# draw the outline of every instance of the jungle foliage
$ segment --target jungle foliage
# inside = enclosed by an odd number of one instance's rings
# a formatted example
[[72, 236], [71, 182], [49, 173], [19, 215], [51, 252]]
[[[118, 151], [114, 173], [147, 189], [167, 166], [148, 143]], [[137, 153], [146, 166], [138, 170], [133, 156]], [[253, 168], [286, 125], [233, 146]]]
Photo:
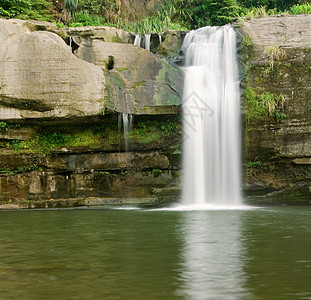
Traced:
[[12, 18], [45, 20], [58, 22], [70, 26], [107, 25], [113, 26], [141, 33], [161, 32], [169, 29], [184, 30], [193, 29], [208, 25], [222, 25], [231, 23], [242, 17], [252, 18], [258, 16], [265, 16], [269, 14], [287, 13], [292, 14], [311, 13], [311, 4], [305, 0], [169, 0], [163, 1], [147, 16], [135, 22], [130, 22], [120, 19], [116, 0], [0, 0], [0, 17], [5, 18]]
[[53, 21], [54, 17], [52, 13], [53, 4], [45, 0], [0, 0], [0, 18], [15, 18], [24, 19], [28, 20], [29, 19], [42, 20]]

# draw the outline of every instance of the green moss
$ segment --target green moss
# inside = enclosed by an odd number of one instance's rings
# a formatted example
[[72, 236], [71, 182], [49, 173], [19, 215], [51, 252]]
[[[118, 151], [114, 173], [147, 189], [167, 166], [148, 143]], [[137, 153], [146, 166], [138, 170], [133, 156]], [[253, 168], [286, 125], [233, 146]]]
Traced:
[[36, 164], [32, 164], [32, 165], [23, 166], [19, 166], [16, 168], [1, 167], [0, 170], [0, 175], [9, 176], [22, 173], [30, 172], [35, 170], [42, 171], [42, 167], [40, 167]]
[[242, 36], [242, 43], [244, 48], [247, 48], [252, 46], [253, 44], [251, 38], [247, 36]]
[[[178, 86], [180, 83], [182, 79], [182, 75], [180, 69], [173, 67], [167, 63], [163, 63], [163, 67], [159, 70], [159, 73], [156, 79], [158, 83], [163, 83], [165, 84], [162, 89], [158, 91], [157, 95], [156, 104], [159, 105], [179, 105], [181, 104], [180, 100], [180, 96], [178, 94]], [[175, 93], [177, 94], [172, 93], [172, 90], [177, 92]], [[167, 85], [171, 89], [167, 90]]]
[[143, 143], [148, 143], [152, 142], [157, 141], [161, 138], [161, 132], [157, 130], [147, 129], [149, 130], [145, 132], [147, 133], [143, 133], [140, 129], [135, 129], [130, 132], [129, 131], [128, 137], [130, 140], [134, 140], [139, 142], [140, 143], [145, 144]]
[[246, 116], [247, 122], [255, 122], [267, 120], [273, 118], [277, 121], [282, 121], [286, 116], [284, 110], [285, 96], [282, 94], [276, 95], [276, 94], [265, 91], [261, 93], [258, 93], [253, 89], [249, 86], [247, 86], [244, 91], [243, 95], [244, 99], [244, 105]]
[[0, 132], [2, 130], [6, 130], [7, 128], [7, 123], [3, 121], [0, 121]]
[[116, 69], [120, 72], [126, 71], [130, 68], [118, 68]]
[[116, 43], [122, 43], [123, 42], [121, 38], [118, 36], [112, 36], [111, 42]]
[[262, 165], [261, 161], [253, 161], [248, 163], [247, 162], [246, 167], [251, 168], [261, 168], [262, 166]]
[[266, 114], [266, 109], [262, 104], [257, 101], [256, 93], [255, 92], [250, 86], [247, 86], [244, 90], [243, 96], [244, 98], [244, 107], [246, 115], [246, 119], [248, 122], [252, 122], [260, 120], [264, 118]]
[[22, 125], [18, 124], [10, 124], [4, 121], [0, 121], [0, 132], [1, 130], [14, 129], [18, 128]]
[[29, 153], [33, 152], [36, 153], [47, 153], [62, 147], [82, 147], [84, 146], [92, 148], [97, 148], [101, 146], [101, 141], [107, 134], [103, 126], [78, 126], [74, 127], [68, 126], [69, 127], [63, 126], [65, 127], [60, 126], [60, 127], [49, 128], [41, 127], [37, 128], [38, 132], [34, 137], [29, 140], [24, 141], [22, 140], [13, 140], [10, 144], [11, 149], [18, 152]]

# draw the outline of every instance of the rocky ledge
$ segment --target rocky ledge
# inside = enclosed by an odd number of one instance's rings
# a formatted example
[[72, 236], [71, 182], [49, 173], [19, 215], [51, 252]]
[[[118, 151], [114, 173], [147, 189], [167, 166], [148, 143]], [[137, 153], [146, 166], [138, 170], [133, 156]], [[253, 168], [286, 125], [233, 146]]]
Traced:
[[50, 121], [74, 121], [82, 117], [98, 119], [104, 114], [110, 112], [116, 112], [136, 114], [178, 114], [181, 101], [183, 75], [182, 71], [168, 63], [154, 54], [132, 44], [134, 36], [122, 30], [103, 26], [101, 27], [59, 30], [55, 25], [45, 22], [0, 19], [0, 119], [10, 121], [27, 123], [31, 120]]
[[[153, 205], [177, 199], [179, 194], [181, 135], [181, 121], [179, 117], [183, 82], [183, 72], [170, 64], [162, 56], [133, 45], [134, 34], [118, 29], [104, 26], [60, 29], [53, 24], [46, 22], [0, 19], [0, 203], [2, 208], [53, 207], [127, 203]], [[168, 42], [173, 33], [162, 38], [176, 51], [176, 44]], [[153, 45], [152, 51], [157, 52], [160, 43]], [[154, 36], [153, 40], [160, 40]]]

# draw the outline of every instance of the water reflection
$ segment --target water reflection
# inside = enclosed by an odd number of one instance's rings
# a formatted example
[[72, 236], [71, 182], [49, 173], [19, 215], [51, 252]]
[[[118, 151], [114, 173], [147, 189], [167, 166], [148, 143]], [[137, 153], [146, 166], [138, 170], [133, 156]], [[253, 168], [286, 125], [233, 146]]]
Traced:
[[262, 214], [254, 211], [243, 216], [243, 227], [242, 232], [243, 238], [243, 244], [247, 252], [247, 259], [245, 257], [244, 272], [248, 274], [246, 284], [246, 288], [252, 292], [255, 299], [281, 299], [279, 300], [311, 299], [311, 290], [310, 286], [311, 270], [311, 211], [310, 207], [283, 207], [266, 209]]
[[184, 240], [181, 263], [180, 275], [181, 285], [176, 294], [189, 299], [250, 299], [250, 295], [245, 288], [245, 276], [243, 264], [243, 257], [245, 257], [244, 249], [241, 243], [241, 215], [243, 212], [216, 211], [210, 212], [191, 212], [185, 213], [183, 222], [181, 229]]

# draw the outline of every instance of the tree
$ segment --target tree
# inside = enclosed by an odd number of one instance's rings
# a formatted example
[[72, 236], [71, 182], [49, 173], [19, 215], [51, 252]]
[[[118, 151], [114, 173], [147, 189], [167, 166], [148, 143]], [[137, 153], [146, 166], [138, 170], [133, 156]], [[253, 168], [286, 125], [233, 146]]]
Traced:
[[70, 18], [71, 17], [75, 15], [74, 14], [76, 13], [78, 7], [79, 1], [80, 0], [64, 0], [64, 4], [65, 8], [69, 13]]
[[192, 10], [192, 27], [196, 28], [208, 25], [213, 25], [219, 26], [227, 24], [233, 22], [238, 17], [240, 9], [236, 1], [237, 0], [196, 0], [193, 6]]

